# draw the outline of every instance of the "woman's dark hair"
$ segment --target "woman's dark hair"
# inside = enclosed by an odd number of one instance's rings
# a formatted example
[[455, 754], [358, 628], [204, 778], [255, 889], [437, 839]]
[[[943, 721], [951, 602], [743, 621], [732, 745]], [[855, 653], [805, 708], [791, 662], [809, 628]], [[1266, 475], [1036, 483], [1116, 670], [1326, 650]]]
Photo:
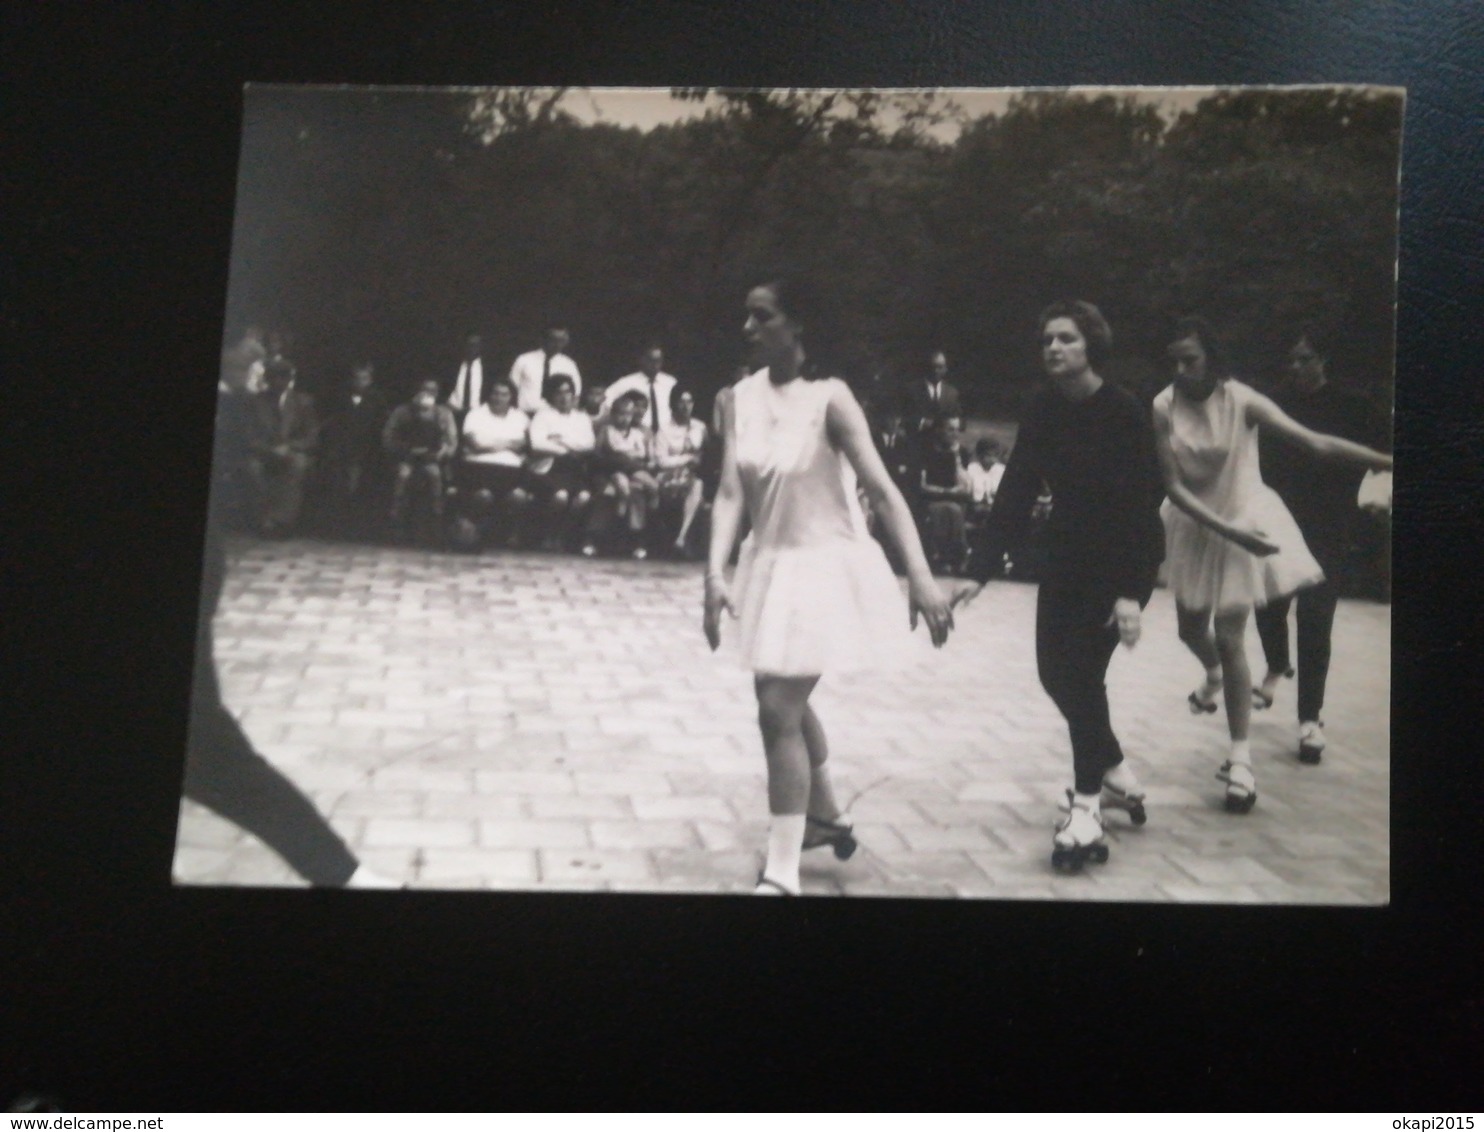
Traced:
[[630, 390], [619, 397], [614, 404], [614, 408], [627, 404], [634, 404], [641, 414], [649, 408], [649, 397], [644, 393], [637, 390]]
[[674, 413], [682, 396], [687, 394], [691, 394], [694, 405], [694, 396], [687, 387], [677, 384], [671, 390], [668, 401], [672, 414]]
[[552, 402], [558, 390], [563, 386], [570, 387], [575, 393], [575, 383], [569, 375], [563, 374], [553, 374], [544, 380], [542, 388], [542, 398], [548, 402]]
[[1208, 320], [1198, 314], [1179, 319], [1175, 324], [1171, 344], [1192, 338], [1199, 340], [1206, 357], [1207, 374], [1220, 378], [1229, 377], [1231, 373], [1229, 359], [1223, 343]]
[[1111, 356], [1113, 338], [1111, 328], [1098, 308], [1091, 303], [1079, 300], [1063, 300], [1052, 303], [1042, 311], [1038, 324], [1038, 331], [1043, 334], [1048, 323], [1056, 318], [1067, 318], [1074, 322], [1086, 345], [1086, 354], [1089, 367], [1096, 370], [1103, 366]]
[[518, 392], [513, 382], [506, 375], [500, 375], [491, 379], [486, 385], [483, 396], [485, 403], [489, 402], [496, 388], [505, 388], [509, 392], [512, 405], [518, 401]]
[[838, 351], [832, 335], [833, 323], [819, 289], [807, 275], [798, 271], [781, 271], [766, 276], [756, 285], [772, 291], [779, 308], [789, 319], [800, 326], [800, 337], [804, 344], [806, 359], [800, 375], [812, 379], [831, 374], [838, 366]]

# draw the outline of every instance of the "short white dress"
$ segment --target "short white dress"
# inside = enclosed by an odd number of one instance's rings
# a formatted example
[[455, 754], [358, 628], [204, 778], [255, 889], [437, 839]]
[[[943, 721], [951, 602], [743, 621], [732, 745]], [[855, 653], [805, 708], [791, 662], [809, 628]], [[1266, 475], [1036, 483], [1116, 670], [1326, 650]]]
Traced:
[[841, 384], [837, 379], [797, 380], [776, 387], [765, 368], [735, 385], [732, 440], [751, 529], [741, 548], [734, 584], [742, 663], [756, 673], [783, 676], [819, 676], [828, 673], [895, 666], [915, 651], [904, 594], [879, 544], [869, 534], [858, 499], [853, 468], [827, 437], [826, 417], [830, 397]]
[[1273, 556], [1257, 556], [1202, 525], [1167, 499], [1160, 509], [1165, 528], [1167, 582], [1180, 606], [1195, 611], [1229, 612], [1263, 606], [1323, 580], [1324, 575], [1282, 499], [1261, 480], [1257, 429], [1246, 410], [1257, 393], [1243, 383], [1226, 378], [1203, 403], [1182, 396], [1172, 384], [1155, 397], [1154, 413], [1170, 420], [1171, 443], [1181, 480], [1205, 505], [1228, 522], [1259, 531], [1280, 548]]

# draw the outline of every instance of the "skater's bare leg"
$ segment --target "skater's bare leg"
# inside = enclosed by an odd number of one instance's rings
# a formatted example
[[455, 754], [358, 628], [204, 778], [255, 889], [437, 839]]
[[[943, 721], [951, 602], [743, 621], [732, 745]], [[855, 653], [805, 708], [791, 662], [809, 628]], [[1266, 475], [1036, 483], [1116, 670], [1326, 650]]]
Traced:
[[755, 682], [759, 711], [759, 724], [767, 762], [770, 823], [767, 860], [762, 876], [772, 884], [794, 894], [800, 890], [799, 866], [810, 787], [810, 760], [802, 726], [809, 696], [817, 682], [818, 677], [780, 677], [759, 675]]
[[841, 810], [836, 799], [828, 766], [828, 745], [823, 727], [812, 707], [806, 705], [802, 720], [802, 732], [809, 760], [810, 780], [807, 813], [813, 818], [827, 822], [835, 822], [840, 816]]
[[1250, 690], [1251, 677], [1245, 649], [1245, 637], [1248, 618], [1248, 610], [1216, 614], [1215, 619], [1215, 641], [1224, 683], [1224, 697], [1230, 736], [1234, 743], [1248, 740], [1252, 703]]
[[1221, 690], [1223, 678], [1221, 658], [1212, 629], [1212, 617], [1209, 610], [1189, 610], [1177, 605], [1178, 630], [1180, 638], [1201, 663], [1206, 673], [1204, 685], [1192, 695], [1192, 706], [1204, 711], [1214, 711], [1214, 699]]

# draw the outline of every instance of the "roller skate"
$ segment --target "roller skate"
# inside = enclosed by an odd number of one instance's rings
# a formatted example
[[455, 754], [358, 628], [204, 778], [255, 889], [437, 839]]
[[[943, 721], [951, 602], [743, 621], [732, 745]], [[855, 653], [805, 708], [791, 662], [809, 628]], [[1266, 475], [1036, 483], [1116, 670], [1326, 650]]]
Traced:
[[1326, 744], [1322, 720], [1300, 723], [1300, 734], [1298, 758], [1301, 763], [1308, 765], [1319, 765]]
[[1099, 812], [1092, 807], [1097, 805], [1096, 800], [1090, 805], [1072, 791], [1067, 790], [1067, 817], [1057, 827], [1053, 841], [1052, 863], [1054, 868], [1068, 872], [1077, 872], [1088, 861], [1101, 865], [1108, 860], [1108, 849], [1104, 841], [1103, 823]]
[[1214, 714], [1218, 709], [1217, 699], [1223, 688], [1222, 678], [1218, 674], [1214, 679], [1209, 674], [1202, 686], [1188, 695], [1187, 702], [1191, 713], [1196, 715], [1205, 714]]
[[1228, 813], [1243, 814], [1249, 813], [1253, 808], [1257, 799], [1255, 780], [1251, 766], [1247, 763], [1228, 761], [1222, 764], [1216, 775], [1217, 779], [1225, 783], [1227, 787], [1223, 806]]
[[849, 859], [856, 851], [858, 844], [853, 835], [853, 826], [808, 815], [806, 819], [806, 828], [802, 849], [807, 850], [830, 845], [836, 858], [842, 861]]
[[1295, 674], [1294, 668], [1290, 667], [1281, 672], [1268, 671], [1261, 685], [1254, 687], [1252, 691], [1253, 701], [1253, 710], [1259, 711], [1271, 708], [1274, 702], [1278, 683], [1284, 679], [1292, 679]]
[[[1115, 767], [1103, 780], [1101, 798], [1102, 804], [1126, 812], [1134, 826], [1143, 826], [1147, 820], [1147, 814], [1145, 808], [1146, 793], [1130, 773], [1118, 775], [1119, 767]], [[1108, 780], [1116, 774], [1121, 781], [1116, 782]]]

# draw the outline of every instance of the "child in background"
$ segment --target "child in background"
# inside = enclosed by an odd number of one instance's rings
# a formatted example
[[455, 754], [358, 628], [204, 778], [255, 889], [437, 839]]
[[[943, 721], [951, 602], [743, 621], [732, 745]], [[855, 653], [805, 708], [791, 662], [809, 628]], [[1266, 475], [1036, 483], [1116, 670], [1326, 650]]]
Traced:
[[[651, 469], [653, 462], [653, 441], [646, 429], [639, 423], [648, 407], [648, 398], [642, 393], [635, 392], [621, 396], [611, 409], [609, 422], [600, 429], [598, 464], [601, 495], [614, 501], [614, 512], [620, 519], [626, 516], [633, 541], [632, 557], [643, 560], [648, 554], [639, 537], [645, 527], [647, 517], [658, 505], [659, 484]], [[591, 539], [583, 552], [589, 554]]]

